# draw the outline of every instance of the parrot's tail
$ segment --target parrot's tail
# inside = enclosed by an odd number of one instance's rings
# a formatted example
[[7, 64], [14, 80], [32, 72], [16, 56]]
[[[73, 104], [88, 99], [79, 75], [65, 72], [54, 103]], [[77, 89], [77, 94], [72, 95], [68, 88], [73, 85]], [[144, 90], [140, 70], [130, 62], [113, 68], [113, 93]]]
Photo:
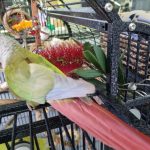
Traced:
[[55, 84], [53, 89], [47, 94], [46, 99], [47, 100], [57, 100], [69, 98], [80, 97], [85, 97], [90, 94], [94, 94], [96, 90], [95, 91], [95, 86], [92, 84], [88, 82], [83, 80], [84, 79], [80, 79], [76, 80], [69, 77], [64, 76], [62, 75], [56, 74]]

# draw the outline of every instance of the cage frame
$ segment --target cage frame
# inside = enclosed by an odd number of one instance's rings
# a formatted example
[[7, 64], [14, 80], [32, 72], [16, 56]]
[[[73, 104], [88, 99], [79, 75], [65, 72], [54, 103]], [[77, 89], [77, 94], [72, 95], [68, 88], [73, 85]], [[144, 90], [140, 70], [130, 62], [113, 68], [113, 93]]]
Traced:
[[[130, 120], [127, 119], [129, 118], [125, 118], [123, 117], [127, 116], [121, 113], [121, 109], [125, 114], [130, 115], [131, 115], [128, 111], [130, 107], [139, 105], [143, 105], [147, 103], [149, 103], [149, 96], [146, 98], [134, 100], [133, 102], [128, 102], [123, 105], [117, 104], [115, 98], [118, 92], [118, 87], [117, 83], [118, 75], [118, 62], [120, 54], [119, 46], [119, 42], [120, 34], [127, 31], [130, 32], [129, 27], [132, 22], [123, 22], [115, 10], [113, 10], [110, 12], [106, 12], [105, 7], [110, 1], [108, 0], [85, 0], [88, 4], [98, 15], [94, 15], [96, 19], [96, 20], [89, 18], [93, 16], [93, 15], [94, 14], [83, 12], [71, 12], [69, 13], [68, 10], [61, 12], [58, 13], [56, 10], [48, 11], [48, 15], [55, 18], [62, 19], [66, 22], [70, 35], [71, 37], [72, 35], [71, 30], [68, 23], [67, 22], [70, 22], [82, 25], [93, 28], [100, 32], [104, 32], [108, 31], [108, 42], [108, 55], [109, 65], [111, 69], [110, 73], [107, 75], [108, 79], [107, 89], [108, 89], [109, 96], [107, 97], [101, 93], [100, 95], [103, 101], [106, 108], [126, 122], [130, 124]], [[4, 106], [0, 111], [0, 118], [4, 117], [5, 115], [14, 114], [16, 117], [16, 113], [19, 113], [23, 111], [28, 111], [27, 107], [26, 107], [24, 102], [20, 102], [9, 107], [10, 106]], [[150, 35], [150, 30], [146, 30], [150, 27], [149, 25], [133, 21], [133, 22], [136, 26], [134, 33], [143, 33], [146, 35]], [[33, 142], [32, 129], [34, 125], [32, 123], [31, 115], [30, 117], [30, 129], [31, 145], [31, 149], [33, 149]], [[15, 135], [14, 133], [12, 136], [12, 147], [14, 147], [14, 143]], [[6, 139], [6, 134], [9, 133], [9, 140], [10, 138], [10, 131], [6, 131], [6, 133], [4, 133]], [[98, 19], [102, 17], [101, 16], [105, 16], [105, 20]], [[15, 123], [14, 125], [13, 130], [13, 134], [16, 129]], [[111, 97], [112, 101], [108, 101], [108, 97]], [[64, 6], [70, 6], [67, 4], [61, 4]], [[45, 105], [41, 106], [39, 107], [44, 109]], [[66, 17], [66, 12], [70, 14]], [[47, 123], [47, 118], [45, 115], [45, 120]], [[49, 137], [49, 140], [53, 138]], [[50, 145], [52, 146], [53, 141], [51, 144]], [[50, 132], [49, 136], [51, 136]], [[89, 137], [86, 138], [89, 139]], [[72, 5], [74, 4], [73, 2]]]

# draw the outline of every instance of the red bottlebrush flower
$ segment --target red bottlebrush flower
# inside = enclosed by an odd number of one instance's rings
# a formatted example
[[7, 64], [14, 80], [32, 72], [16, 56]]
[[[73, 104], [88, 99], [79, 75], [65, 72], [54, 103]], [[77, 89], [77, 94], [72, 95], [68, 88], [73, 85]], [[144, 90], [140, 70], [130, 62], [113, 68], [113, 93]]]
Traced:
[[76, 69], [82, 66], [83, 62], [83, 47], [82, 43], [80, 43], [72, 39], [67, 40], [63, 40], [55, 38], [47, 44], [45, 49], [41, 51], [36, 52], [41, 55], [46, 58], [46, 59], [52, 63], [65, 73], [67, 74], [68, 73], [75, 69]]

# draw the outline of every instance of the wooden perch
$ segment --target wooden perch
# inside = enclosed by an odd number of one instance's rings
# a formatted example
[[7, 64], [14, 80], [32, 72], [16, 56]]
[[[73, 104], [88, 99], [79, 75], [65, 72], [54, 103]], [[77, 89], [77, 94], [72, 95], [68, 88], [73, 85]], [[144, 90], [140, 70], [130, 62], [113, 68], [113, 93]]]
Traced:
[[4, 105], [11, 104], [19, 102], [19, 100], [15, 99], [0, 99], [0, 106]]
[[124, 122], [100, 105], [97, 104], [93, 102], [89, 105], [85, 103], [79, 99], [73, 99], [69, 101], [67, 100], [59, 101], [52, 101], [54, 102], [49, 101], [50, 104], [51, 102], [51, 106], [75, 123], [80, 127], [93, 136], [97, 139], [103, 142], [113, 148], [119, 150], [148, 150], [150, 147], [150, 138]]

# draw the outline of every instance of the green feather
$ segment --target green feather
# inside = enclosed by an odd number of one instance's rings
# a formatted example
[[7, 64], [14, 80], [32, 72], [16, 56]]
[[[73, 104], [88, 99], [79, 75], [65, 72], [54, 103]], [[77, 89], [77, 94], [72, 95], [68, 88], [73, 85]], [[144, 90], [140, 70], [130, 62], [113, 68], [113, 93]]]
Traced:
[[64, 75], [62, 71], [59, 70], [59, 69], [49, 62], [44, 58], [25, 49], [16, 45], [18, 46], [14, 46], [14, 51], [10, 59], [10, 63], [6, 66], [5, 71], [6, 80], [8, 84], [11, 91], [16, 95], [24, 100], [28, 101], [29, 102], [35, 102], [40, 104], [44, 104], [45, 102], [45, 96], [53, 87], [54, 81], [53, 72]]
[[54, 83], [54, 79], [52, 70], [49, 68], [38, 64], [32, 63], [28, 64], [27, 62], [23, 61], [19, 63], [19, 64], [7, 66], [5, 70], [6, 78], [6, 79], [11, 90], [18, 96], [23, 99], [28, 101], [32, 101], [40, 104], [44, 104], [45, 102], [45, 96], [53, 87]]

